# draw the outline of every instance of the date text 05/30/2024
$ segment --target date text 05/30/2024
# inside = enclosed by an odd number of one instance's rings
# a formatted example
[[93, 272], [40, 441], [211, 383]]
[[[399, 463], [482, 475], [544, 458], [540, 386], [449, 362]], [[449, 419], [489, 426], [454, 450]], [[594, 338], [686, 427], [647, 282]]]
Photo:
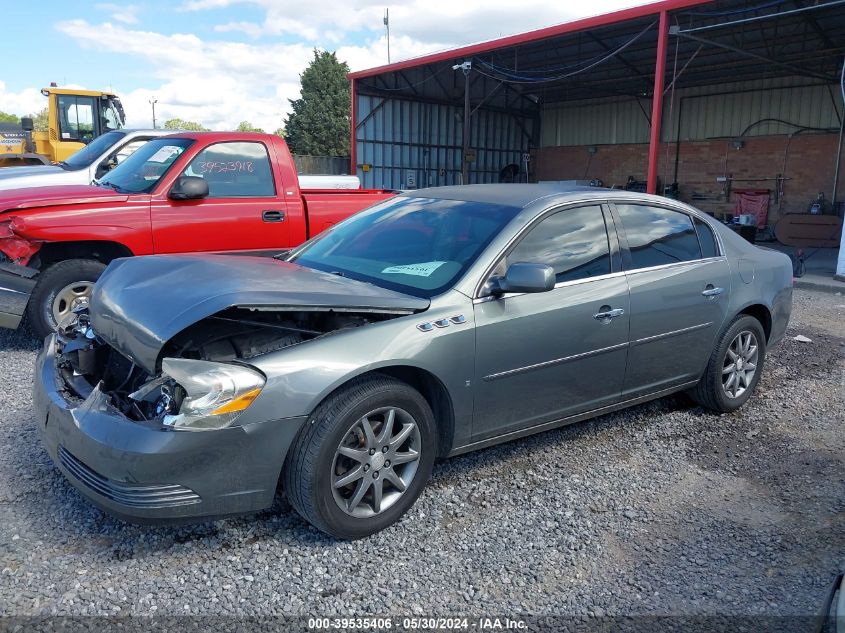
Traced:
[[308, 619], [308, 630], [383, 631], [395, 630], [400, 631], [442, 631], [449, 630], [498, 631], [510, 630], [517, 631], [526, 631], [528, 627], [525, 621], [506, 617], [478, 617], [474, 618], [460, 617], [404, 617], [400, 618], [382, 617], [360, 617], [354, 618], [320, 617]]

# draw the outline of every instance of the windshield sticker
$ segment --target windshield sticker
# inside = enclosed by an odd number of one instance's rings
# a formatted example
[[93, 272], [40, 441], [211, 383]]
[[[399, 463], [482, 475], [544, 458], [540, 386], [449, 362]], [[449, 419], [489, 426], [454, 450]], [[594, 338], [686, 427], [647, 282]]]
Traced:
[[382, 270], [382, 273], [395, 273], [413, 275], [417, 276], [428, 277], [433, 273], [441, 266], [447, 262], [443, 261], [431, 261], [433, 262], [428, 262], [413, 264], [393, 266], [388, 267]]
[[175, 155], [181, 153], [182, 148], [175, 146], [164, 146], [158, 150], [155, 154], [148, 159], [148, 162], [165, 163]]

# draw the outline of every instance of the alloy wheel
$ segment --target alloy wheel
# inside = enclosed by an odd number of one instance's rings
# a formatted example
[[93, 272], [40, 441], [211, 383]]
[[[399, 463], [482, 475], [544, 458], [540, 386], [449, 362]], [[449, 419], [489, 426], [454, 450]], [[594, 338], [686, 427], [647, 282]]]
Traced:
[[736, 398], [740, 396], [750, 387], [757, 370], [759, 345], [755, 334], [747, 330], [743, 330], [737, 334], [728, 347], [725, 355], [722, 372], [722, 384], [724, 392], [728, 398]]
[[413, 417], [403, 409], [392, 407], [383, 407], [370, 412], [358, 419], [346, 433], [337, 449], [332, 463], [331, 478], [332, 494], [337, 505], [342, 511], [351, 516], [362, 518], [378, 515], [394, 505], [409, 487], [417, 471], [422, 443], [419, 428]]

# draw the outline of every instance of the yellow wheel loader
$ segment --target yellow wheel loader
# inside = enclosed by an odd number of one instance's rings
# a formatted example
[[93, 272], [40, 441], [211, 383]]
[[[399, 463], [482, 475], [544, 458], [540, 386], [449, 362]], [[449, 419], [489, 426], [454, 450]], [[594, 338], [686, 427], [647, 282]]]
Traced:
[[120, 100], [116, 95], [104, 92], [58, 88], [52, 83], [49, 88], [42, 89], [42, 94], [48, 97], [48, 125], [46, 130], [34, 130], [32, 118], [22, 117], [20, 127], [13, 124], [0, 124], [0, 167], [57, 163], [62, 161], [97, 137], [108, 131], [123, 128], [125, 117]]

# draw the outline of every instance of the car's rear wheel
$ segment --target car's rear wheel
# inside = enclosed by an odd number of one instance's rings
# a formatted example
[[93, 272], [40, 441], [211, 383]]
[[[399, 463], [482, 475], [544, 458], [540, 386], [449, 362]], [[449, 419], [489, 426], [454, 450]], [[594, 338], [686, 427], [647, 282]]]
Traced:
[[30, 326], [35, 334], [41, 338], [54, 331], [58, 323], [80, 305], [89, 300], [94, 286], [106, 267], [102, 262], [88, 259], [73, 259], [59, 262], [50, 266], [40, 274], [27, 307], [27, 315]]
[[701, 405], [719, 412], [729, 412], [738, 409], [750, 398], [760, 380], [766, 353], [766, 340], [763, 328], [759, 321], [752, 316], [741, 314], [736, 317], [723, 332], [710, 358], [706, 369], [700, 381], [690, 392], [691, 397]]
[[407, 384], [386, 376], [377, 375], [356, 380], [332, 395], [317, 408], [297, 436], [288, 454], [283, 475], [284, 487], [289, 500], [297, 512], [316, 527], [337, 538], [352, 539], [370, 535], [387, 527], [399, 519], [414, 503], [430, 476], [435, 456], [436, 433], [432, 412], [424, 398]]

